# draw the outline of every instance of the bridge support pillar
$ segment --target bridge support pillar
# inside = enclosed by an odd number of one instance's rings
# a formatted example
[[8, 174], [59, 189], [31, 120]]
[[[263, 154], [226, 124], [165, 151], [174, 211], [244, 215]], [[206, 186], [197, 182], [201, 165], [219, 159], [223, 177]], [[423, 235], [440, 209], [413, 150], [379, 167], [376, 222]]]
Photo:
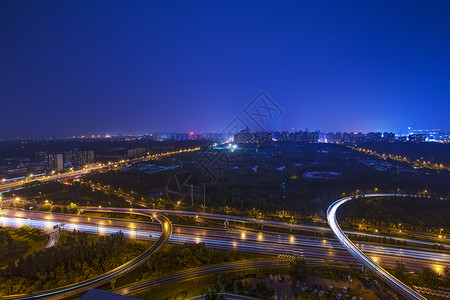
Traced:
[[365, 273], [365, 268], [363, 264], [362, 263], [361, 269], [362, 273]]
[[112, 290], [115, 290], [116, 280], [117, 279], [113, 279], [111, 282], [111, 286]]

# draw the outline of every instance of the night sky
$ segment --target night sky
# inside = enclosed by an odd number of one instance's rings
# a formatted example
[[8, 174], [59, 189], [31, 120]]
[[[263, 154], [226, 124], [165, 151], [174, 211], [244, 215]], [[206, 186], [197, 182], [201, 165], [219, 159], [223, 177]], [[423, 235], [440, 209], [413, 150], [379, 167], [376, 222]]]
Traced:
[[175, 131], [220, 131], [236, 117], [243, 115], [244, 109], [260, 91], [265, 91], [283, 111], [276, 129], [303, 129], [329, 131], [397, 131], [413, 123], [416, 129], [450, 128], [450, 1], [360, 1], [158, 1], [32, 1], [2, 0], [0, 4], [0, 137], [87, 134], [134, 134]]

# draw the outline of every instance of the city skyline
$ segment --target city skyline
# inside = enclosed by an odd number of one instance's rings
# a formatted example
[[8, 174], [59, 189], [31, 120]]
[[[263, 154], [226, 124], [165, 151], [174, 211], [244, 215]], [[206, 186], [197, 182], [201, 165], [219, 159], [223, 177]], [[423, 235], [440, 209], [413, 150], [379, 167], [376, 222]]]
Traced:
[[[139, 133], [111, 133], [101, 134], [97, 133], [79, 134], [66, 134], [62, 133], [56, 134], [47, 134], [32, 136], [0, 137], [0, 141], [15, 140], [30, 140], [37, 139], [35, 140], [58, 139], [91, 139], [114, 138], [156, 136], [173, 135], [181, 135], [204, 136], [208, 139], [208, 135], [232, 135], [238, 132], [234, 131], [209, 131], [209, 130], [197, 132], [186, 130], [180, 131], [163, 131]], [[254, 132], [273, 132], [318, 132], [322, 134], [333, 133], [365, 134], [372, 133], [391, 133], [398, 137], [407, 137], [414, 134], [435, 135], [443, 135], [448, 136], [450, 132], [446, 130], [438, 129], [414, 129], [411, 127], [400, 128], [397, 130], [376, 130], [372, 131], [370, 130], [362, 131], [340, 130], [330, 130], [324, 131], [319, 129], [309, 128], [307, 126], [303, 128], [296, 128], [276, 130], [261, 130], [257, 128], [249, 131]]]

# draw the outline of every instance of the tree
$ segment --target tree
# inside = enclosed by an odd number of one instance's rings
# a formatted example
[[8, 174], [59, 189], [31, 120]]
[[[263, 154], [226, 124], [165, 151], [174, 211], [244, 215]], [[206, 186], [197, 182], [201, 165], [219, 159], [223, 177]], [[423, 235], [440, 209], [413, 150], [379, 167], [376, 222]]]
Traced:
[[247, 295], [251, 295], [253, 292], [253, 288], [251, 284], [246, 280], [245, 280], [243, 284], [243, 293]]
[[274, 297], [275, 291], [273, 288], [268, 287], [266, 283], [264, 282], [258, 282], [256, 286], [256, 292], [259, 298], [266, 299], [270, 299]]
[[393, 275], [401, 281], [407, 282], [409, 278], [408, 273], [409, 273], [407, 269], [404, 265], [403, 263], [397, 261], [396, 265], [393, 271]]
[[221, 292], [225, 292], [229, 291], [233, 288], [232, 283], [233, 285], [233, 281], [230, 281], [230, 275], [227, 273], [220, 273], [217, 280], [218, 287], [219, 286]]
[[244, 291], [244, 286], [241, 280], [235, 280], [233, 285], [233, 289], [235, 294], [242, 294]]
[[49, 203], [45, 203], [44, 205], [43, 203], [42, 209], [46, 211], [50, 211], [51, 207], [51, 204]]
[[299, 259], [301, 260], [295, 260], [290, 262], [290, 268], [291, 274], [297, 277], [302, 278], [303, 278], [309, 274], [310, 270], [309, 266], [307, 265], [305, 260], [303, 259]]
[[450, 288], [450, 266], [449, 268], [448, 266], [444, 268], [444, 282], [446, 287], [449, 288]]
[[217, 298], [217, 294], [213, 293], [207, 293], [205, 296], [205, 300], [216, 300]]
[[434, 270], [429, 267], [424, 267], [419, 275], [419, 277], [424, 285], [434, 288], [436, 288], [439, 286], [440, 280], [440, 275], [434, 271]]
[[192, 260], [192, 251], [188, 248], [183, 248], [185, 249], [181, 250], [179, 259], [180, 263], [186, 266], [186, 267], [190, 267], [189, 266]]

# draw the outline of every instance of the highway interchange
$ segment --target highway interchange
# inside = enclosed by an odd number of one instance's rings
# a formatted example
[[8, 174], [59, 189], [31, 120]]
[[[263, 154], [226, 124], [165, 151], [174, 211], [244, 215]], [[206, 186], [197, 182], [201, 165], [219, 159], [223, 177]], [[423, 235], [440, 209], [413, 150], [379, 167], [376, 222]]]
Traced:
[[[375, 274], [405, 297], [411, 299], [426, 299], [419, 294], [396, 279], [380, 266], [393, 267], [399, 260], [411, 270], [418, 271], [424, 266], [429, 266], [435, 269], [444, 268], [450, 261], [449, 253], [424, 249], [415, 249], [375, 244], [351, 242], [340, 228], [336, 220], [336, 211], [340, 205], [357, 197], [345, 197], [332, 204], [329, 208], [327, 216], [331, 229], [339, 240], [312, 237], [292, 234], [267, 232], [260, 230], [253, 230], [234, 228], [234, 230], [216, 229], [177, 226], [172, 230], [172, 223], [161, 214], [175, 214], [208, 219], [259, 223], [261, 227], [268, 226], [277, 228], [300, 229], [318, 230], [318, 227], [232, 216], [181, 211], [172, 211], [149, 209], [133, 209], [132, 213], [149, 215], [161, 224], [159, 231], [158, 226], [152, 223], [129, 222], [117, 220], [104, 220], [92, 217], [50, 214], [3, 209], [1, 219], [3, 226], [18, 227], [25, 224], [45, 230], [64, 223], [63, 230], [70, 231], [74, 229], [93, 234], [105, 235], [120, 232], [131, 239], [156, 240], [149, 249], [136, 259], [105, 274], [81, 283], [34, 295], [21, 296], [14, 299], [36, 299], [45, 298], [60, 299], [104, 284], [118, 277], [144, 262], [149, 255], [158, 250], [167, 242], [176, 243], [192, 242], [197, 243], [203, 242], [208, 246], [218, 249], [230, 249], [267, 255], [297, 257], [308, 259], [310, 263], [320, 263], [350, 265], [357, 265], [352, 255]], [[28, 180], [51, 181], [77, 177], [95, 170], [106, 168], [117, 167], [117, 165], [98, 165], [76, 171], [39, 178], [32, 178]], [[81, 209], [102, 212], [110, 211], [130, 213], [130, 209], [85, 207]], [[179, 276], [197, 275], [206, 272], [220, 271], [222, 267], [210, 267], [202, 271], [198, 270], [187, 271]], [[5, 190], [20, 188], [24, 181], [19, 182], [3, 183], [0, 187]], [[398, 237], [393, 239], [422, 243], [427, 246], [430, 242], [412, 240]], [[373, 194], [365, 197], [390, 196], [408, 196], [395, 194]], [[161, 156], [187, 151], [195, 151], [199, 148], [161, 154]], [[159, 156], [149, 156], [140, 159], [151, 159]], [[47, 246], [52, 246], [55, 242], [50, 241]], [[330, 229], [320, 228], [325, 231]], [[355, 233], [361, 235], [365, 233]]]
[[[36, 294], [11, 296], [5, 297], [8, 299], [24, 300], [33, 299], [62, 299], [73, 296], [108, 283], [120, 277], [145, 263], [149, 256], [158, 251], [166, 244], [170, 237], [172, 232], [172, 223], [163, 215], [152, 214], [151, 218], [159, 222], [161, 227], [161, 231], [156, 240], [149, 248], [140, 255], [132, 260], [108, 272], [96, 277], [89, 279], [85, 281], [70, 285], [55, 289], [42, 292]], [[42, 228], [40, 222], [40, 220], [35, 220], [36, 224], [32, 225], [37, 228]], [[4, 225], [11, 225], [13, 224], [6, 223]], [[6, 218], [7, 220], [13, 218]], [[43, 227], [46, 229], [49, 227]], [[118, 233], [116, 231], [112, 233]]]
[[[207, 245], [219, 249], [232, 249], [251, 252], [256, 251], [261, 254], [272, 255], [282, 254], [333, 261], [337, 260], [347, 263], [355, 261], [337, 240], [320, 238], [284, 233], [267, 232], [251, 230], [232, 230], [204, 228], [192, 226], [179, 226], [175, 225], [169, 242], [174, 243], [192, 242], [196, 243], [203, 242]], [[159, 236], [160, 227], [156, 224], [151, 224], [144, 222], [133, 222], [117, 219], [107, 219], [84, 216], [78, 216], [27, 211], [3, 210], [5, 214], [2, 221], [5, 226], [19, 227], [25, 225], [46, 229], [65, 222], [64, 231], [80, 230], [93, 234], [101, 234], [106, 235], [121, 231], [127, 236], [133, 239], [153, 240]], [[424, 266], [429, 266], [435, 269], [442, 268], [450, 259], [450, 254], [443, 252], [438, 252], [426, 249], [397, 247], [390, 245], [377, 245], [359, 242], [355, 244], [362, 250], [384, 265], [393, 267], [397, 261], [401, 261], [413, 270], [418, 271]], [[134, 213], [146, 213], [153, 214], [155, 210], [133, 209]], [[129, 209], [123, 209], [124, 212], [129, 212]]]
[[[346, 245], [342, 246], [342, 241], [304, 236], [295, 234], [267, 232], [251, 230], [228, 230], [217, 228], [213, 229], [209, 228], [175, 226], [168, 242], [175, 243], [191, 242], [196, 243], [202, 242], [213, 248], [220, 249], [233, 249], [245, 252], [257, 253], [263, 255], [297, 257], [305, 258], [310, 263], [319, 263], [349, 265], [357, 266], [358, 264], [346, 250], [354, 254]], [[107, 235], [119, 232], [132, 239], [147, 240], [155, 240], [161, 236], [157, 225], [150, 223], [134, 222], [112, 219], [107, 219], [85, 216], [78, 216], [27, 211], [3, 210], [5, 214], [2, 219], [4, 226], [18, 227], [25, 224], [38, 228], [47, 229], [64, 222], [64, 230], [70, 231], [74, 229], [93, 234]], [[410, 270], [418, 271], [424, 266], [429, 266], [433, 268], [443, 268], [450, 260], [450, 254], [443, 252], [439, 252], [423, 249], [413, 249], [363, 243], [355, 243], [356, 246], [364, 252], [364, 256], [370, 256], [373, 265], [382, 264], [387, 267], [393, 267], [398, 260], [405, 264]], [[112, 208], [114, 212], [122, 211], [128, 213], [154, 215], [156, 211], [145, 209], [126, 209]], [[88, 208], [93, 211], [107, 212], [111, 209], [99, 208]], [[408, 297], [412, 299], [425, 299], [416, 297]], [[387, 272], [380, 268], [385, 276]], [[199, 274], [194, 272], [189, 275]], [[213, 272], [213, 268], [207, 272]]]
[[[373, 259], [365, 254], [369, 252], [358, 248], [346, 235], [341, 229], [337, 221], [336, 214], [338, 208], [347, 202], [364, 197], [361, 195], [356, 195], [343, 198], [336, 201], [329, 206], [327, 213], [328, 222], [335, 235], [343, 246], [359, 261], [374, 274], [385, 282], [389, 286], [408, 299], [414, 299], [423, 300], [425, 298], [413, 289], [396, 278], [388, 272]], [[406, 197], [410, 195], [398, 194], [371, 194], [363, 196], [366, 198], [377, 197], [390, 197], [394, 196], [399, 197]]]

